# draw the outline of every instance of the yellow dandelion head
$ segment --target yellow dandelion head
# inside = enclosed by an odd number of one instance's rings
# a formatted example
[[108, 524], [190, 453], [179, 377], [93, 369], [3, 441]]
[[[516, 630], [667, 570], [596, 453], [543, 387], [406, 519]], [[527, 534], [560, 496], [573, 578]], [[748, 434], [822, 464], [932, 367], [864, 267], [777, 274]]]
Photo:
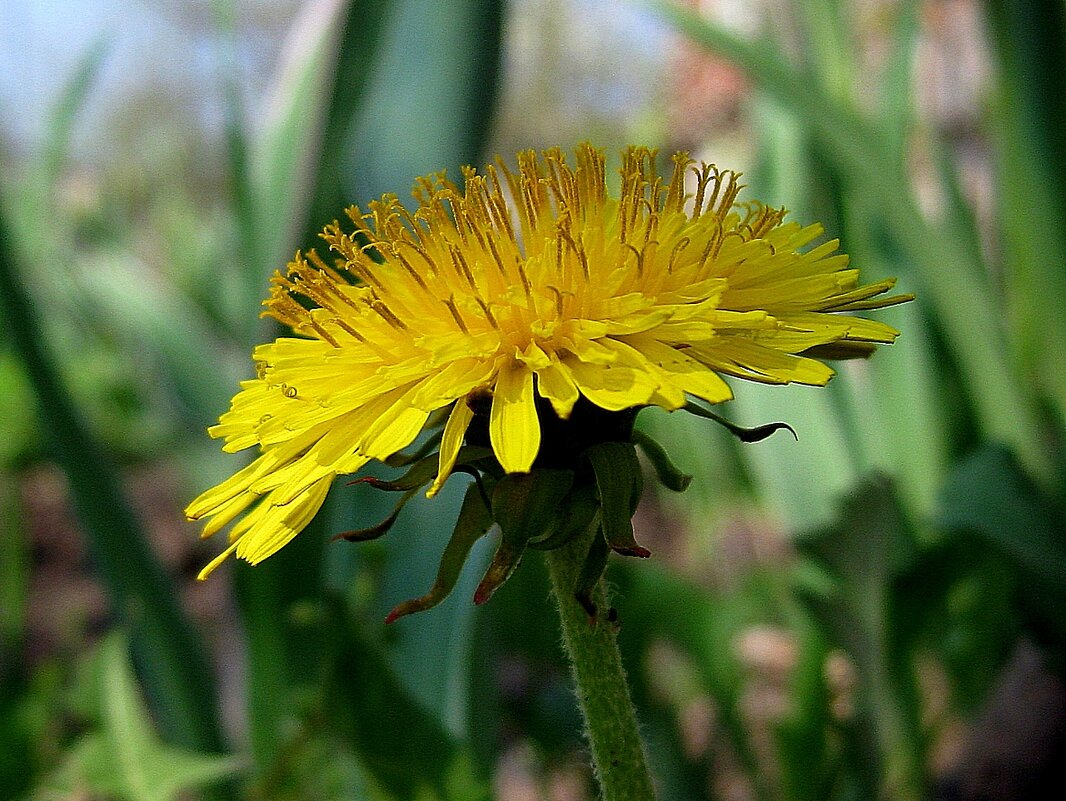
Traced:
[[618, 197], [609, 192], [603, 152], [583, 144], [570, 163], [559, 149], [519, 154], [515, 171], [500, 162], [481, 173], [467, 167], [462, 189], [439, 174], [417, 180], [413, 211], [392, 196], [347, 211], [350, 225], [330, 224], [321, 234], [333, 255], [329, 263], [313, 251], [296, 256], [285, 274], [275, 273], [265, 311], [297, 334], [256, 348], [256, 378], [246, 382], [211, 433], [230, 451], [259, 447], [255, 462], [192, 502], [189, 518], [207, 518], [206, 535], [237, 519], [229, 548], [205, 573], [232, 551], [254, 563], [268, 557], [299, 531], [319, 508], [333, 479], [405, 449], [438, 420], [436, 471], [424, 480], [434, 495], [471, 446], [495, 479], [541, 468], [566, 469], [565, 458], [603, 442], [628, 442], [635, 411], [650, 404], [675, 411], [698, 399], [713, 405], [733, 397], [723, 375], [767, 383], [825, 384], [834, 372], [816, 357], [867, 356], [877, 343], [891, 343], [898, 332], [882, 323], [845, 313], [900, 303], [906, 296], [883, 298], [891, 279], [863, 286], [834, 240], [810, 247], [823, 229], [785, 220], [785, 210], [739, 200], [738, 175], [676, 154], [666, 178], [657, 173], [654, 152], [638, 146], [624, 151]]

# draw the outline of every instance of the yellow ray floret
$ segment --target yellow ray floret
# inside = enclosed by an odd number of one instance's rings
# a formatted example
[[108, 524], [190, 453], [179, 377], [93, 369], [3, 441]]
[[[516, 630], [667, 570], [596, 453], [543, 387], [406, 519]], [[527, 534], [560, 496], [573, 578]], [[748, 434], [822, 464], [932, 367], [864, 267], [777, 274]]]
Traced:
[[462, 190], [440, 174], [417, 180], [415, 209], [409, 211], [394, 195], [348, 211], [352, 232], [333, 222], [322, 235], [336, 259], [329, 265], [313, 251], [297, 255], [285, 274], [275, 273], [266, 313], [292, 328], [294, 335], [255, 349], [256, 378], [245, 383], [210, 435], [223, 439], [226, 452], [258, 447], [256, 460], [188, 505], [189, 519], [207, 519], [205, 537], [236, 520], [227, 551], [202, 571], [205, 576], [231, 552], [255, 564], [275, 552], [304, 527], [321, 506], [333, 479], [405, 448], [415, 440], [434, 411], [451, 406], [441, 443], [439, 473], [429, 492], [435, 494], [454, 467], [467, 428], [477, 416], [467, 398], [492, 398], [485, 412], [492, 450], [505, 472], [529, 472], [538, 457], [545, 403], [564, 420], [580, 397], [610, 412], [651, 405], [678, 410], [690, 395], [715, 404], [733, 397], [722, 375], [769, 383], [826, 384], [834, 371], [803, 351], [861, 355], [898, 334], [887, 325], [845, 314], [890, 305], [907, 297], [882, 297], [894, 284], [891, 280], [863, 286], [834, 240], [809, 248], [822, 229], [784, 221], [785, 211], [738, 200], [738, 175], [676, 155], [666, 181], [656, 173], [653, 152], [636, 146], [624, 151], [619, 196], [608, 194], [603, 153], [587, 145], [577, 149], [573, 165], [557, 150], [519, 153], [517, 172], [500, 163], [481, 174], [467, 168]]

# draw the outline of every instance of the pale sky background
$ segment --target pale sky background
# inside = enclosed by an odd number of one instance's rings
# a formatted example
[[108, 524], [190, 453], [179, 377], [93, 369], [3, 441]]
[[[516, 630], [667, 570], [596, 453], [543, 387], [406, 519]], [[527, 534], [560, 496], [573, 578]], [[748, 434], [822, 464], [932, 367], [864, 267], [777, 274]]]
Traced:
[[[177, 120], [196, 121], [208, 131], [218, 131], [222, 118], [219, 75], [222, 69], [219, 29], [213, 18], [214, 0], [0, 0], [0, 141], [16, 159], [39, 143], [49, 113], [63, 87], [96, 42], [103, 42], [105, 59], [74, 130], [74, 157], [105, 153], [109, 138], [101, 128], [128, 103], [171, 111]], [[506, 75], [520, 87], [552, 70], [566, 78], [561, 89], [568, 110], [590, 109], [597, 114], [626, 113], [648, 100], [655, 84], [649, 71], [663, 64], [668, 36], [664, 28], [634, 4], [616, 0], [513, 0], [509, 13]], [[239, 0], [237, 57], [246, 112], [253, 115], [273, 72], [282, 44], [300, 6], [300, 0]], [[558, 41], [544, 42], [543, 17], [552, 20], [554, 32], [564, 34]]]

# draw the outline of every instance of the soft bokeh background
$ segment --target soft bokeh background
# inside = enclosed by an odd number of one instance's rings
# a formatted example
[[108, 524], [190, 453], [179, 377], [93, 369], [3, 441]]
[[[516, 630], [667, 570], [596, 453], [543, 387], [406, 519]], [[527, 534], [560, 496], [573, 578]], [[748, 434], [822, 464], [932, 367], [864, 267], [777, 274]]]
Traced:
[[481, 542], [454, 596], [436, 609], [385, 629], [384, 612], [429, 587], [461, 495], [458, 478], [437, 500], [413, 502], [382, 542], [328, 544], [329, 535], [383, 518], [391, 499], [340, 483], [309, 531], [259, 568], [233, 563], [200, 585], [192, 577], [220, 544], [201, 544], [180, 511], [188, 499], [235, 468], [204, 432], [250, 370], [250, 346], [275, 332], [256, 316], [270, 274], [348, 204], [407, 189], [416, 175], [530, 148], [592, 140], [613, 155], [628, 141], [677, 150], [745, 172], [748, 196], [786, 205], [800, 221], [821, 220], [870, 280], [895, 274], [917, 302], [878, 314], [905, 333], [867, 363], [846, 363], [828, 389], [740, 386], [723, 412], [744, 425], [785, 419], [800, 433], [745, 446], [695, 418], [645, 412], [640, 421], [696, 479], [684, 496], [648, 495], [638, 514], [638, 536], [656, 555], [645, 563], [611, 562], [622, 643], [663, 799], [1029, 799], [1059, 797], [1066, 734], [1066, 529], [1063, 445], [1066, 392], [1066, 6], [1059, 0], [706, 0], [682, 3], [597, 0], [194, 0], [5, 0], [0, 11], [0, 799], [582, 799], [594, 797], [540, 563], [531, 557], [488, 605], [475, 610], [468, 598], [494, 543]]

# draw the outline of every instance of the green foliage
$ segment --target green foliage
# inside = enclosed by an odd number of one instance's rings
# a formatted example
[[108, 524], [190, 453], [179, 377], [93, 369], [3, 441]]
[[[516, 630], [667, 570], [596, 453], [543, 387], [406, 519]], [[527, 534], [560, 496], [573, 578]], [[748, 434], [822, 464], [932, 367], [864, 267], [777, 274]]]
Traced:
[[989, 445], [977, 450], [959, 463], [943, 487], [939, 522], [946, 529], [975, 537], [977, 546], [989, 550], [1008, 566], [1018, 585], [1018, 590], [1031, 630], [1047, 642], [1058, 666], [1066, 665], [1066, 626], [1061, 613], [1066, 597], [1066, 518], [1061, 505], [1046, 497], [1025, 473], [1013, 455], [1003, 448]]
[[324, 688], [326, 701], [324, 711], [331, 725], [353, 745], [363, 765], [378, 787], [381, 799], [399, 799], [470, 801], [490, 798], [485, 783], [476, 776], [470, 752], [445, 729], [439, 716], [421, 707], [405, 690], [396, 678], [380, 650], [368, 641], [340, 603], [333, 603], [331, 624], [337, 635], [331, 639], [331, 652], [328, 656], [329, 674]]
[[847, 500], [839, 520], [830, 528], [800, 540], [800, 550], [815, 562], [829, 580], [820, 586], [802, 588], [802, 593], [830, 640], [847, 652], [854, 662], [859, 679], [860, 706], [856, 733], [861, 754], [856, 777], [862, 794], [876, 793], [880, 787], [896, 799], [918, 799], [924, 794], [924, 739], [920, 724], [919, 700], [912, 666], [914, 635], [908, 628], [922, 619], [898, 615], [899, 598], [894, 591], [897, 578], [914, 557], [915, 544], [888, 485], [878, 481], [861, 487]]
[[4, 220], [0, 217], [0, 282], [6, 285], [3, 310], [5, 322], [14, 335], [14, 341], [34, 389], [39, 415], [48, 433], [52, 452], [67, 476], [71, 492], [103, 578], [109, 588], [118, 615], [131, 627], [133, 647], [143, 662], [146, 679], [168, 736], [185, 747], [220, 750], [222, 740], [212, 705], [203, 705], [203, 698], [213, 698], [212, 682], [201, 647], [176, 599], [171, 583], [148, 547], [136, 517], [120, 487], [118, 475], [101, 443], [95, 439], [59, 379], [54, 361], [32, 311], [33, 305], [15, 261], [16, 254]]
[[190, 789], [217, 782], [236, 773], [240, 766], [234, 758], [200, 753], [165, 745], [155, 732], [138, 688], [129, 659], [126, 638], [113, 632], [100, 644], [94, 657], [86, 666], [89, 672], [83, 703], [95, 724], [68, 749], [64, 763], [35, 789], [34, 799], [66, 798], [83, 793], [111, 801], [173, 801]]

